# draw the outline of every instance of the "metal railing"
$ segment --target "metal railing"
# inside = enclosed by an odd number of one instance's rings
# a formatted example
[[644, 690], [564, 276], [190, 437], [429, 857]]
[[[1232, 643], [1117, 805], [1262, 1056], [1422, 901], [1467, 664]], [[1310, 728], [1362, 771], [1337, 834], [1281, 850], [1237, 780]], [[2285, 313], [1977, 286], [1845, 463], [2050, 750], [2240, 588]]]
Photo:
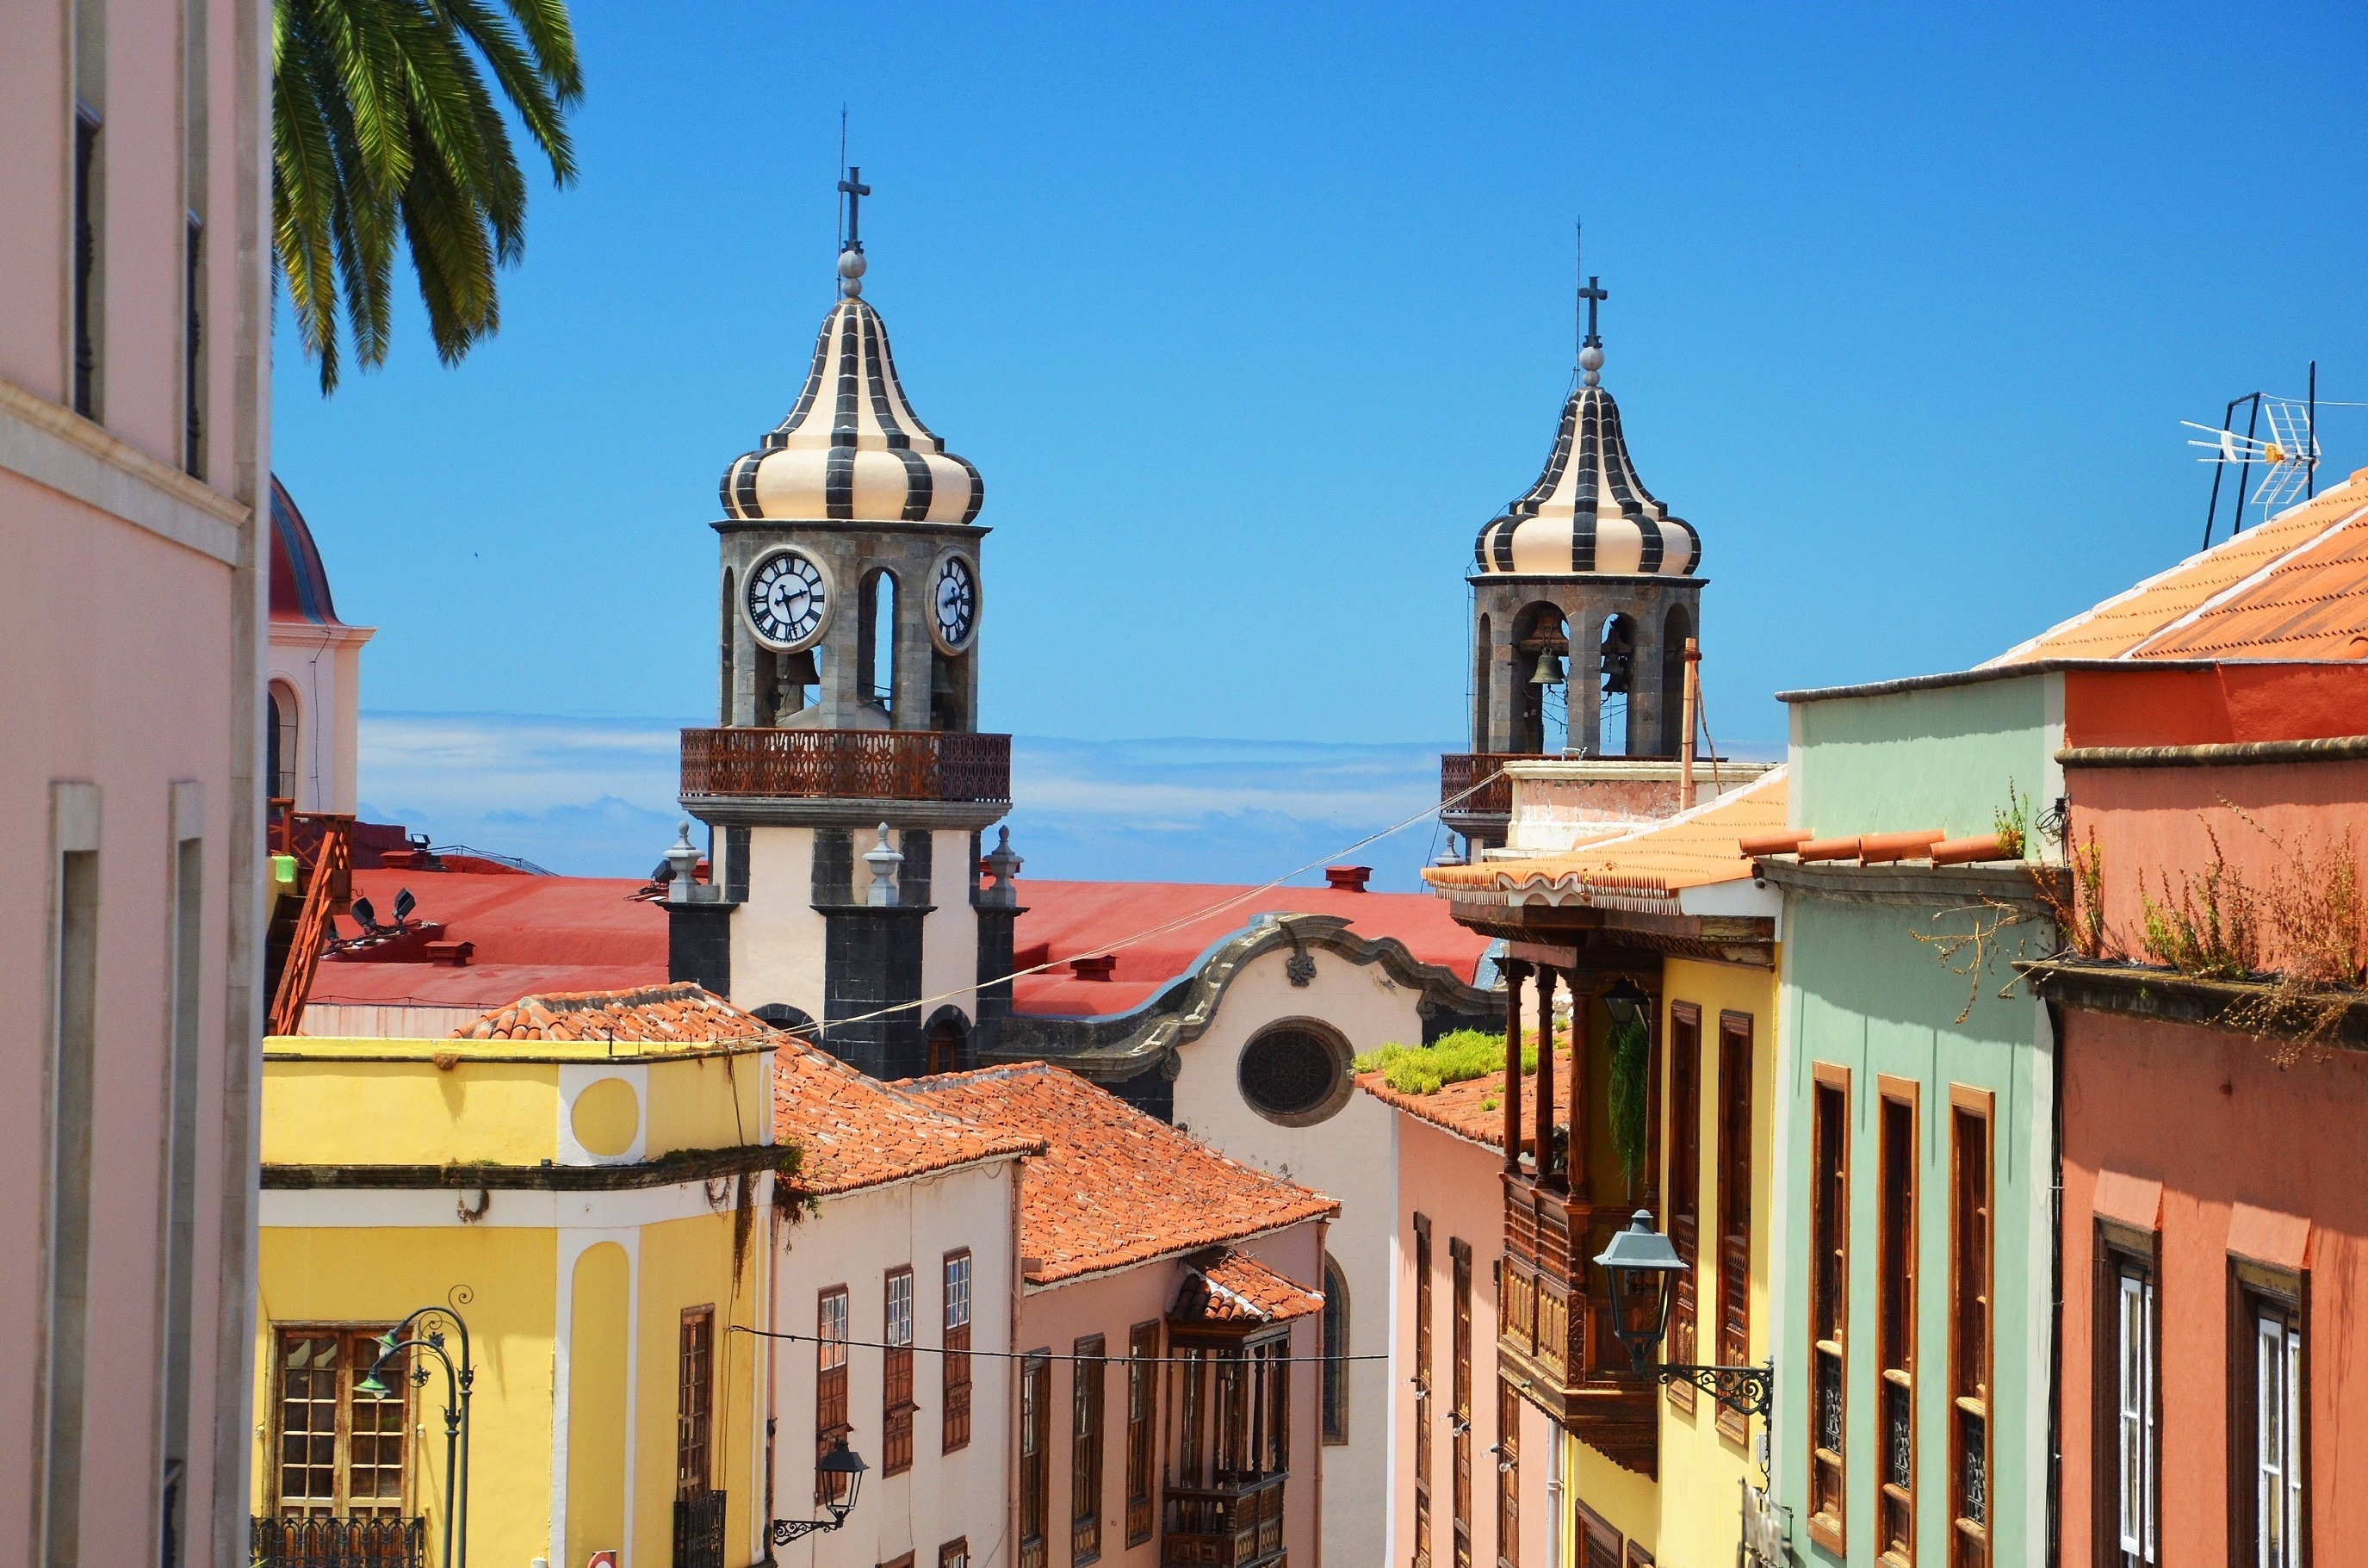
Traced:
[[711, 1491], [695, 1499], [678, 1500], [674, 1504], [672, 1568], [723, 1568], [727, 1494]]
[[427, 1558], [425, 1517], [253, 1517], [250, 1520], [250, 1558], [253, 1568], [426, 1568]]
[[1010, 799], [1010, 736], [936, 731], [843, 731], [728, 728], [681, 731], [681, 794], [686, 797], [824, 798], [1002, 802]]

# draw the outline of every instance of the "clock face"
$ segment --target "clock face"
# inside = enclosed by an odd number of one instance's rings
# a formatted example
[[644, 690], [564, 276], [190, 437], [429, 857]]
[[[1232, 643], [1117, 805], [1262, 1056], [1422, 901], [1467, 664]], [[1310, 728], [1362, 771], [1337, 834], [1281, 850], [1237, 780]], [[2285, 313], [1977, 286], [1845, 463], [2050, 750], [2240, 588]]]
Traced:
[[949, 652], [960, 652], [965, 647], [975, 627], [978, 597], [975, 577], [969, 562], [960, 555], [949, 555], [940, 562], [931, 585], [931, 608], [934, 635]]
[[793, 550], [773, 554], [761, 562], [746, 581], [745, 608], [752, 628], [760, 640], [777, 648], [793, 649], [809, 642], [820, 631], [827, 608], [827, 590], [821, 570], [810, 558]]

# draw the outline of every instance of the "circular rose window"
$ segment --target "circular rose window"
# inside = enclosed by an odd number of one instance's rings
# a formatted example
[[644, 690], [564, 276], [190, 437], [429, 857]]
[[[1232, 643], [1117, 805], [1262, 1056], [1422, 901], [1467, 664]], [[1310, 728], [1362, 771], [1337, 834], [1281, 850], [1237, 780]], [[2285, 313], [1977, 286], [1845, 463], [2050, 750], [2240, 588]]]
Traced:
[[1268, 1030], [1252, 1040], [1241, 1053], [1238, 1070], [1239, 1087], [1246, 1100], [1265, 1118], [1288, 1125], [1304, 1125], [1325, 1119], [1343, 1103], [1349, 1085], [1342, 1051], [1323, 1036], [1304, 1028], [1282, 1027]]

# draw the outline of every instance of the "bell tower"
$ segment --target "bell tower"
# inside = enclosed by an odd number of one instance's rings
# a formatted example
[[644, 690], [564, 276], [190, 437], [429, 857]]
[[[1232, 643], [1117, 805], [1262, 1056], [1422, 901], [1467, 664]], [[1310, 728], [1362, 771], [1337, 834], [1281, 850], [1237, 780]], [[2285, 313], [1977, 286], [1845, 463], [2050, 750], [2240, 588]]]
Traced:
[[[887, 1079], [974, 1063], [981, 1028], [995, 1028], [998, 998], [978, 994], [981, 977], [1007, 975], [1011, 909], [1006, 876], [981, 903], [979, 834], [1008, 811], [1009, 737], [976, 732], [983, 486], [978, 472], [917, 418], [898, 379], [882, 320], [862, 295], [868, 262], [860, 236], [860, 202], [871, 189], [851, 167], [840, 183], [844, 235], [836, 266], [838, 298], [821, 324], [808, 373], [787, 416], [725, 470], [720, 485], [717, 727], [682, 733], [681, 805], [715, 830], [715, 867], [704, 888], [676, 883], [673, 971], [777, 1019], [822, 1024], [822, 1044], [864, 1072]], [[989, 962], [998, 935], [1005, 962]]]
[[1668, 759], [1679, 751], [1685, 642], [1699, 634], [1701, 538], [1643, 486], [1631, 461], [1616, 403], [1600, 383], [1603, 355], [1597, 312], [1609, 294], [1592, 276], [1577, 293], [1588, 312], [1577, 378], [1544, 469], [1528, 491], [1478, 531], [1470, 582], [1474, 591], [1472, 744], [1474, 753]]

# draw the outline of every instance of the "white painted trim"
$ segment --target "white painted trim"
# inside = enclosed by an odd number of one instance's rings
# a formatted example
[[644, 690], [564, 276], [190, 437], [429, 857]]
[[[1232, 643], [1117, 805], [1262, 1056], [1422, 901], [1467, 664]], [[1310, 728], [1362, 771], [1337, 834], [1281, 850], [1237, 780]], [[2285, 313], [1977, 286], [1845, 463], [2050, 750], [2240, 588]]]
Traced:
[[[570, 1166], [609, 1166], [636, 1164], [644, 1161], [648, 1131], [648, 1090], [646, 1063], [597, 1062], [586, 1063], [564, 1062], [559, 1069], [556, 1127], [558, 1165]], [[637, 1118], [633, 1139], [626, 1149], [613, 1155], [598, 1154], [583, 1147], [576, 1140], [571, 1121], [577, 1096], [597, 1083], [610, 1078], [624, 1080], [635, 1096]]]
[[[551, 1515], [548, 1560], [563, 1561], [566, 1549], [567, 1476], [572, 1386], [572, 1316], [574, 1273], [583, 1255], [596, 1245], [614, 1241], [621, 1245], [628, 1259], [629, 1301], [637, 1305], [639, 1230], [628, 1227], [595, 1227], [560, 1231], [554, 1286]], [[620, 1553], [628, 1549], [631, 1538], [632, 1486], [633, 1436], [631, 1421], [632, 1346], [638, 1336], [637, 1315], [628, 1309], [628, 1385], [626, 1541], [620, 1544]]]
[[250, 516], [247, 507], [126, 444], [97, 425], [6, 379], [0, 377], [0, 467], [231, 567], [240, 565], [240, 535]]

